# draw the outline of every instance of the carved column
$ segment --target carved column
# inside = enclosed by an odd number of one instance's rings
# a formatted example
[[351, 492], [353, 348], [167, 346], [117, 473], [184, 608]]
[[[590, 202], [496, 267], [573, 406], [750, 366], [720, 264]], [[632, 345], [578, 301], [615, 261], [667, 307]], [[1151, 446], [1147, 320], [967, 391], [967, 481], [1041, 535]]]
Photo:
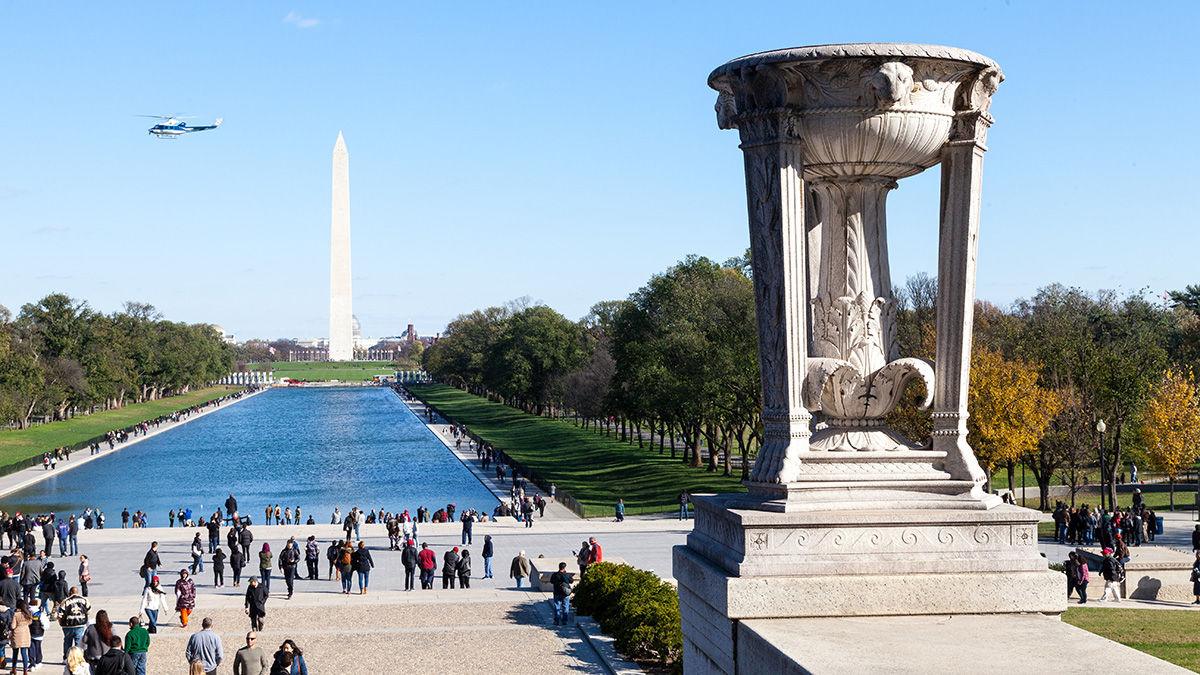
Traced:
[[717, 103], [721, 126], [738, 128], [744, 155], [751, 248], [756, 304], [763, 405], [764, 442], [749, 478], [752, 483], [785, 484], [798, 479], [801, 453], [808, 452], [811, 416], [802, 401], [802, 388], [807, 365], [807, 299], [805, 259], [805, 209], [802, 146], [794, 134], [786, 105], [789, 91], [783, 75], [771, 67], [757, 67], [741, 71]]
[[973, 325], [976, 267], [983, 158], [987, 131], [993, 121], [988, 112], [991, 97], [1003, 77], [996, 66], [984, 70], [960, 90], [951, 137], [942, 150], [941, 206], [939, 244], [936, 368], [932, 440], [933, 450], [946, 452], [945, 469], [954, 479], [975, 481], [975, 492], [981, 495], [985, 475], [967, 442], [968, 394]]

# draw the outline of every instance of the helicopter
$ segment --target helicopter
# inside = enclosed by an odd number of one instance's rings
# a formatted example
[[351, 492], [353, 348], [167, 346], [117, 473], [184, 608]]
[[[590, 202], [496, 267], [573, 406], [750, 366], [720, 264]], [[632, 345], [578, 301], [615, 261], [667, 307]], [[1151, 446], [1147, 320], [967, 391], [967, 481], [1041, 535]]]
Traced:
[[142, 117], [149, 117], [165, 121], [157, 124], [149, 128], [148, 133], [159, 138], [172, 139], [188, 133], [215, 129], [222, 123], [222, 118], [216, 118], [215, 123], [211, 125], [190, 126], [181, 120], [195, 118], [191, 117], [144, 115], [138, 115]]

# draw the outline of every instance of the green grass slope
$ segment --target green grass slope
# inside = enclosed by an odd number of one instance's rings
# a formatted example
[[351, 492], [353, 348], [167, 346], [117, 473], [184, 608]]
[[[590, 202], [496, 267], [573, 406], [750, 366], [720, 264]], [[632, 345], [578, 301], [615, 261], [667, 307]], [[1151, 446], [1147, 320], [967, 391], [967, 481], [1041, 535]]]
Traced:
[[739, 479], [706, 472], [703, 468], [690, 468], [666, 454], [625, 444], [616, 439], [581, 429], [566, 421], [537, 417], [445, 385], [409, 385], [411, 391], [515, 459], [581, 502], [588, 517], [611, 516], [618, 497], [625, 500], [627, 514], [669, 512], [678, 511], [677, 493], [684, 487], [691, 493], [724, 493], [745, 491]]

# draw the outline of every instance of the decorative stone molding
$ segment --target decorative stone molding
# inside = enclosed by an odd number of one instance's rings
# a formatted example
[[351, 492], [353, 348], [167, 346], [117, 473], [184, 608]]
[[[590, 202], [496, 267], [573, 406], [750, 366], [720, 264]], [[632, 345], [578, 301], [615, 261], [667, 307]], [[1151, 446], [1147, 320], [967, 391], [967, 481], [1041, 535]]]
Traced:
[[[808, 47], [755, 54], [728, 62], [712, 72], [708, 83], [719, 92], [715, 108], [720, 128], [737, 128], [744, 152], [763, 388], [765, 444], [751, 475], [752, 486], [817, 480], [807, 466], [828, 463], [827, 454], [905, 452], [922, 449], [882, 423], [913, 378], [923, 379], [928, 393], [923, 405], [939, 411], [932, 450], [939, 454], [925, 478], [958, 481], [962, 492], [984, 501], [978, 486], [982, 474], [965, 439], [965, 406], [956, 394], [965, 387], [969, 374], [960, 355], [970, 345], [969, 304], [973, 301], [975, 232], [979, 214], [966, 203], [977, 190], [973, 171], [964, 179], [952, 174], [944, 193], [942, 256], [950, 255], [958, 269], [950, 271], [940, 262], [938, 361], [900, 359], [887, 249], [886, 196], [899, 180], [941, 163], [962, 167], [957, 148], [981, 156], [990, 123], [990, 101], [1004, 75], [992, 60], [969, 51], [925, 45], [851, 44]], [[826, 476], [887, 476], [889, 471], [836, 471]], [[809, 411], [822, 413], [823, 425], [808, 435]], [[894, 473], [897, 481], [912, 479], [912, 471]], [[956, 306], [943, 321], [942, 302]]]

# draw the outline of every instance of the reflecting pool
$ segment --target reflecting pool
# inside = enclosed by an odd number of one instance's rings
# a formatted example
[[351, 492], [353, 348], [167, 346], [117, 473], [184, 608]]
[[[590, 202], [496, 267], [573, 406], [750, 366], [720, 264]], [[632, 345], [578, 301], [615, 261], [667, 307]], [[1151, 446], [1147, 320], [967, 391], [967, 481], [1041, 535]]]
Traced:
[[147, 511], [150, 526], [166, 526], [168, 511], [191, 508], [195, 518], [210, 515], [232, 492], [238, 500], [240, 512], [261, 523], [267, 504], [297, 507], [320, 523], [329, 523], [335, 505], [344, 515], [352, 505], [364, 510], [415, 510], [422, 505], [434, 510], [449, 503], [490, 512], [498, 501], [388, 388], [359, 388], [275, 388], [1, 498], [0, 509], [35, 512], [78, 512], [88, 506], [105, 511], [108, 527], [119, 527], [121, 509]]

